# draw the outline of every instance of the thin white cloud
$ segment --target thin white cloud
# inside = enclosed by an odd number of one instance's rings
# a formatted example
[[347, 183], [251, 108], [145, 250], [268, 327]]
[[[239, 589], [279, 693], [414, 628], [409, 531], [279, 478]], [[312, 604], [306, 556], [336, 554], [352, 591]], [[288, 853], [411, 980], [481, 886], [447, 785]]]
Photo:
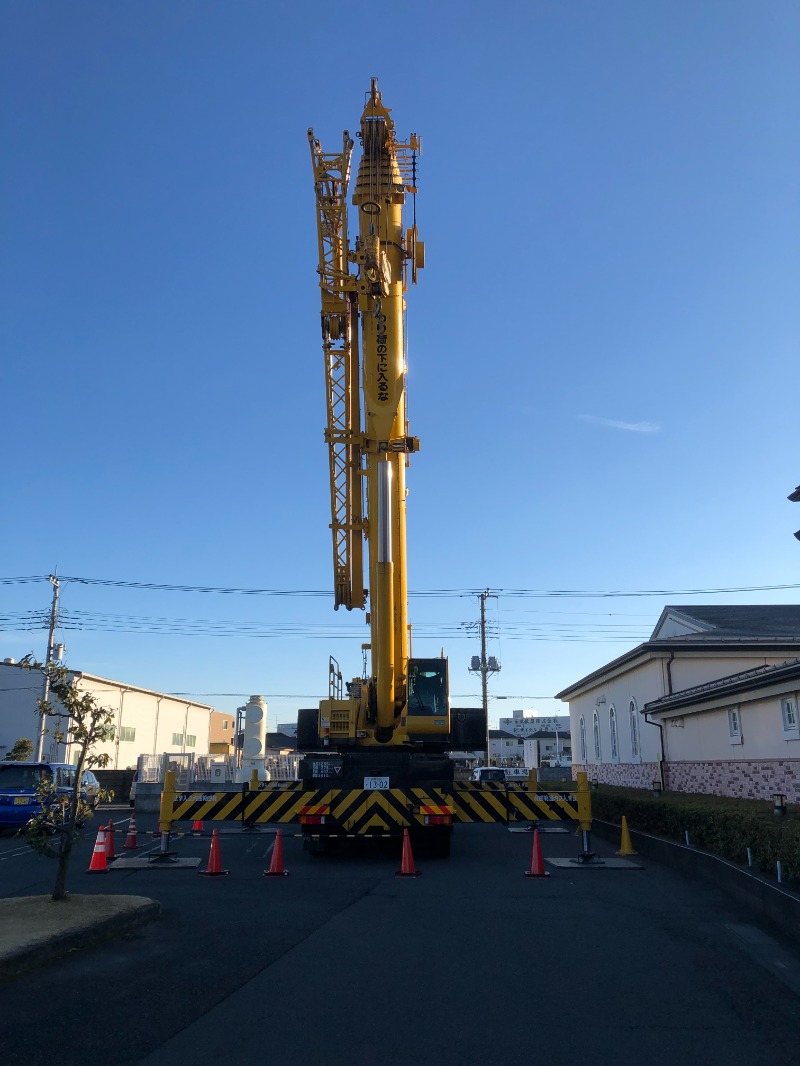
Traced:
[[592, 415], [577, 415], [579, 419], [589, 423], [609, 428], [638, 433], [655, 433], [660, 432], [661, 428], [659, 424], [651, 422], [639, 422], [633, 423], [614, 420]]
[[661, 433], [661, 426], [656, 422], [619, 422], [612, 418], [599, 418], [595, 415], [577, 415], [581, 422], [590, 422], [594, 425], [605, 425], [607, 430], [625, 430], [626, 433]]

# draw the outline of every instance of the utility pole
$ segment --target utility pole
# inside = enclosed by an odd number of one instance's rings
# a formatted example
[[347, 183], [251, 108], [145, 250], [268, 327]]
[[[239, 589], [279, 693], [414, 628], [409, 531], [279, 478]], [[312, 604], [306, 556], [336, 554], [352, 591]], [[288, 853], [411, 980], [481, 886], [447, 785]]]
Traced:
[[[46, 703], [49, 697], [50, 685], [49, 666], [52, 661], [58, 613], [59, 583], [57, 575], [49, 575], [49, 580], [53, 587], [53, 594], [45, 669], [44, 683], [42, 699]], [[45, 715], [40, 715], [35, 756], [36, 761], [41, 761], [43, 757], [43, 748], [45, 732]]]
[[489, 594], [488, 588], [480, 596], [480, 609], [481, 659], [482, 707], [486, 723], [486, 754], [485, 765], [490, 766], [490, 734], [488, 712], [488, 673], [486, 655], [486, 600]]
[[499, 672], [501, 666], [493, 655], [487, 658], [486, 611], [486, 601], [491, 595], [490, 589], [486, 589], [480, 595], [480, 625], [481, 655], [471, 657], [470, 672], [481, 673], [482, 695], [482, 708], [486, 723], [486, 744], [485, 765], [490, 766], [490, 736], [488, 710], [488, 674]]

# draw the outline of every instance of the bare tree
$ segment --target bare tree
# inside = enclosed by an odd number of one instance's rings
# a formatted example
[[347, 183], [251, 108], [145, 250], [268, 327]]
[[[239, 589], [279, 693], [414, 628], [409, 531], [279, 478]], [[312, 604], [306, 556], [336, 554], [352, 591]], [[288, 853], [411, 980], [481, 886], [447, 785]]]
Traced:
[[[113, 735], [113, 712], [98, 705], [91, 693], [81, 692], [74, 676], [64, 665], [32, 663], [31, 668], [41, 670], [49, 679], [49, 699], [37, 701], [39, 713], [46, 721], [45, 732], [51, 734], [57, 742], [67, 744], [75, 771], [70, 793], [58, 792], [56, 781], [51, 777], [44, 777], [37, 791], [42, 811], [30, 820], [23, 832], [25, 839], [39, 853], [59, 860], [52, 896], [52, 901], [67, 900], [66, 883], [68, 866], [74, 843], [81, 836], [80, 829], [92, 810], [81, 796], [81, 779], [85, 769], [106, 767], [110, 756], [94, 752], [96, 745]], [[114, 794], [102, 791], [100, 798], [107, 801]]]

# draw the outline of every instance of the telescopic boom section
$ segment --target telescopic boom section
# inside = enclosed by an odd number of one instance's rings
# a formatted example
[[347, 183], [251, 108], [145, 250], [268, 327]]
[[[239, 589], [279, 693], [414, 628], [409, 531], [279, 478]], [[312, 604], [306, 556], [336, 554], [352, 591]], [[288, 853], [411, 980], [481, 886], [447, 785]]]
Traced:
[[373, 673], [376, 699], [376, 739], [387, 740], [405, 707], [408, 657], [405, 476], [406, 456], [417, 445], [408, 438], [405, 410], [403, 260], [405, 256], [402, 212], [405, 199], [405, 185], [399, 166], [394, 126], [374, 79], [360, 125], [362, 152], [352, 203], [358, 210], [358, 237], [355, 254], [359, 267], [358, 300], [362, 326], [362, 389], [364, 409], [369, 557], [370, 617]]
[[[352, 200], [359, 218], [355, 250], [348, 248], [347, 201], [352, 141], [345, 130], [342, 153], [326, 155], [309, 129], [316, 190], [323, 343], [326, 371], [328, 420], [325, 436], [329, 446], [336, 607], [365, 607], [362, 541], [367, 540], [371, 667], [364, 704], [368, 734], [383, 745], [393, 739], [407, 703], [409, 647], [407, 609], [405, 475], [408, 453], [418, 449], [418, 440], [408, 436], [405, 406], [404, 334], [403, 330], [405, 261], [409, 260], [412, 282], [423, 263], [423, 245], [417, 241], [415, 225], [404, 235], [402, 214], [407, 190], [415, 193], [417, 136], [405, 144], [396, 140], [393, 122], [373, 79], [359, 127], [362, 152]], [[356, 264], [357, 273], [350, 274], [350, 263]]]

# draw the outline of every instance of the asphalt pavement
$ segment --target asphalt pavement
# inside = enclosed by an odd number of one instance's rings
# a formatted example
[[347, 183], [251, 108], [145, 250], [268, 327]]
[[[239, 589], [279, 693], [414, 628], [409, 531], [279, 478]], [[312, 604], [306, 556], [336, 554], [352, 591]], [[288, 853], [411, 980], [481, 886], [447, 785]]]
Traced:
[[[105, 898], [159, 901], [159, 918], [2, 982], [0, 1045], [4, 1066], [114, 1062], [116, 1066], [157, 1066], [277, 1055], [299, 1066], [508, 1066], [509, 1061], [545, 1061], [550, 1066], [613, 1066], [634, 1060], [664, 1066], [683, 1060], [710, 1066], [798, 1066], [797, 1034], [800, 1029], [800, 953], [768, 934], [724, 894], [651, 862], [583, 869], [573, 863], [581, 843], [571, 830], [541, 835], [548, 878], [524, 878], [532, 859], [532, 834], [479, 825], [457, 826], [450, 860], [415, 857], [420, 878], [397, 879], [400, 853], [360, 852], [311, 857], [290, 832], [283, 839], [287, 877], [265, 878], [275, 841], [274, 826], [249, 833], [231, 824], [220, 826], [221, 861], [229, 876], [199, 878], [210, 852], [209, 824], [203, 837], [175, 836], [183, 867], [115, 863], [105, 875], [87, 873], [95, 833], [89, 829], [76, 854], [68, 882], [73, 894], [101, 908]], [[0, 902], [47, 892], [55, 866], [4, 837], [0, 844]], [[154, 854], [159, 845], [154, 836], [142, 832], [140, 855]], [[616, 845], [594, 839], [599, 856], [614, 859]], [[118, 810], [118, 841], [124, 841], [126, 811]], [[42, 1024], [46, 1004], [54, 1005], [54, 1025]]]

